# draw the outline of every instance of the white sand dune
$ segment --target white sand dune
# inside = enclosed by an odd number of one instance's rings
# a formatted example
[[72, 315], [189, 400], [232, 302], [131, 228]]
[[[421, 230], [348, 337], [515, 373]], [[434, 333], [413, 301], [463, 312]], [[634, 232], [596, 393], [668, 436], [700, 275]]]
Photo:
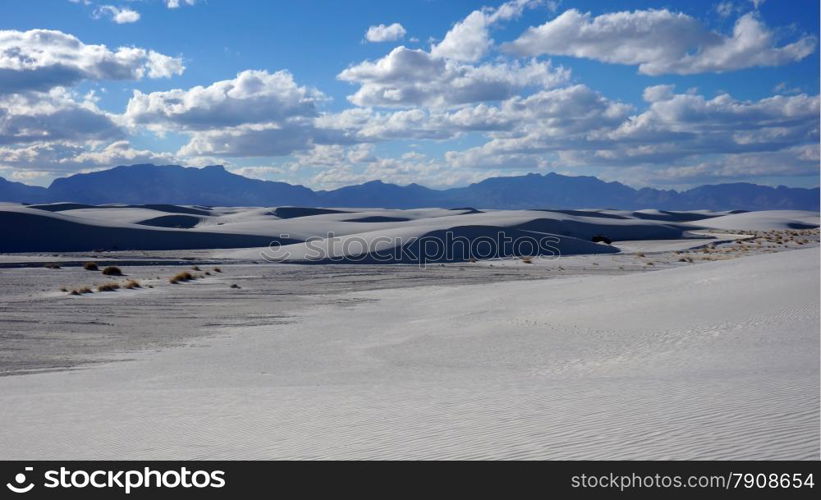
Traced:
[[116, 250], [135, 249], [148, 250], [246, 247], [267, 245], [277, 238], [270, 236], [199, 232], [173, 228], [155, 227], [116, 221], [117, 211], [114, 220], [89, 219], [24, 207], [1, 207], [0, 212], [0, 232], [14, 236], [0, 240], [0, 252], [87, 251], [97, 249]]
[[[273, 242], [285, 244], [301, 243], [318, 238], [341, 237], [342, 241], [328, 254], [351, 262], [358, 252], [369, 254], [388, 247], [407, 249], [420, 244], [411, 242], [421, 238], [431, 241], [446, 235], [478, 245], [479, 239], [517, 238], [555, 236], [559, 241], [548, 251], [537, 248], [534, 254], [557, 253], [567, 254], [615, 252], [617, 248], [592, 243], [593, 236], [601, 236], [613, 241], [686, 238], [689, 226], [664, 220], [646, 219], [594, 211], [552, 211], [536, 210], [480, 211], [473, 209], [364, 210], [299, 207], [250, 208], [191, 207], [168, 205], [126, 206], [91, 206], [72, 204], [54, 204], [40, 206], [0, 205], [0, 232], [15, 232], [15, 237], [0, 242], [0, 252], [42, 252], [53, 251], [215, 249], [244, 248], [249, 250], [234, 252], [215, 252], [214, 258], [241, 258], [259, 261], [261, 252]], [[520, 247], [498, 243], [480, 255], [502, 257], [516, 253]], [[394, 242], [375, 247], [349, 246], [355, 240], [369, 244], [381, 238], [392, 238]], [[304, 245], [295, 245], [289, 251], [295, 262], [305, 261]], [[458, 252], [446, 252], [456, 257], [444, 257], [433, 261], [468, 260], [468, 255]], [[403, 257], [392, 262], [415, 262], [419, 259]]]
[[[0, 378], [0, 459], [464, 458], [645, 459], [819, 459], [819, 251], [813, 248], [638, 274], [375, 291], [338, 296], [340, 303], [295, 312], [297, 323], [213, 328], [214, 336], [196, 345], [137, 355], [133, 361], [59, 373], [44, 373]], [[220, 295], [209, 299], [211, 311], [220, 309]], [[126, 300], [115, 294], [104, 300]]]
[[769, 211], [749, 212], [729, 215], [697, 221], [693, 225], [706, 228], [732, 230], [775, 230], [798, 229], [810, 229], [819, 227], [819, 212], [792, 210], [773, 210]]

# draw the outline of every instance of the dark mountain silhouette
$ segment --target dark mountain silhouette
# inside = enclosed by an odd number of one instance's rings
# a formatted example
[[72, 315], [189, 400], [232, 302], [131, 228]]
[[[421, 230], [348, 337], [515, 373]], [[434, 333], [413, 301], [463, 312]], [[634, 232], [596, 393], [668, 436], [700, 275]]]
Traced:
[[414, 184], [403, 186], [374, 181], [327, 191], [314, 191], [303, 186], [248, 178], [228, 172], [221, 166], [195, 168], [176, 166], [132, 165], [57, 179], [48, 188], [36, 187], [0, 179], [0, 201], [35, 203], [66, 202], [93, 204], [171, 204], [241, 206], [294, 206], [413, 208], [427, 207], [532, 208], [569, 209], [580, 208], [613, 208], [628, 209], [655, 208], [669, 210], [710, 209], [720, 210], [819, 209], [819, 189], [772, 187], [743, 183], [708, 185], [684, 191], [643, 188], [638, 190], [617, 182], [606, 182], [594, 177], [573, 177], [553, 173], [491, 178], [465, 187], [437, 190]]
[[272, 200], [281, 200], [276, 204], [314, 204], [320, 202], [314, 192], [306, 187], [248, 178], [228, 172], [221, 166], [209, 166], [201, 169], [176, 166], [134, 165], [56, 179], [47, 190], [52, 200], [99, 204], [108, 203], [123, 203], [127, 204], [156, 203], [259, 206], [270, 205]]
[[0, 177], [0, 201], [12, 202], [16, 202], [20, 203], [25, 202], [44, 202], [48, 200], [48, 189], [36, 186], [29, 186], [22, 183], [9, 181]]

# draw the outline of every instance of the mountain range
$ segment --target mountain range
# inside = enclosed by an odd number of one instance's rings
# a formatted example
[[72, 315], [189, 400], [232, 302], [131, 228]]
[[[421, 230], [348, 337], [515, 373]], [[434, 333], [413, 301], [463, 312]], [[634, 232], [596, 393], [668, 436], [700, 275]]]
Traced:
[[229, 172], [222, 165], [201, 168], [141, 164], [114, 168], [56, 179], [46, 188], [0, 179], [0, 201], [26, 203], [70, 202], [89, 204], [139, 204], [162, 203], [220, 206], [276, 206], [291, 205], [370, 208], [473, 207], [505, 209], [546, 208], [589, 208], [690, 210], [697, 209], [728, 210], [757, 210], [790, 209], [819, 210], [819, 188], [772, 187], [745, 183], [706, 185], [683, 191], [646, 188], [636, 189], [617, 182], [605, 182], [595, 177], [562, 175], [553, 173], [491, 178], [463, 187], [438, 190], [415, 184], [403, 186], [376, 181], [325, 191], [315, 191], [303, 186], [249, 178]]

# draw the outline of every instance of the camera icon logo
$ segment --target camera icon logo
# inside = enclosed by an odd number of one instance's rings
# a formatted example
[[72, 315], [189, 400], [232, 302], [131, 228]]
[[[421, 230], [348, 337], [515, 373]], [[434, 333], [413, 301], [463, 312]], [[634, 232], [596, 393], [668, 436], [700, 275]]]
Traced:
[[[26, 493], [30, 491], [35, 487], [34, 483], [23, 484], [27, 482], [27, 478], [25, 473], [19, 473], [15, 475], [15, 484], [11, 483], [7, 483], [6, 485], [8, 489], [15, 493], [20, 493], [18, 494]], [[33, 471], [33, 467], [25, 467], [25, 471], [29, 472]]]

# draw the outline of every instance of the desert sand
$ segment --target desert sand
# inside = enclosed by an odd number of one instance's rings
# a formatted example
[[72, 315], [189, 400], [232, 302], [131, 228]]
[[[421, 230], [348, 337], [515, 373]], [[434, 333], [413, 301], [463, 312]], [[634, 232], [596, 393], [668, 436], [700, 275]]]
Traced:
[[[0, 208], [0, 221], [29, 224], [27, 253], [6, 253], [0, 260], [2, 294], [0, 380], [0, 459], [201, 459], [314, 458], [477, 459], [819, 459], [819, 262], [817, 213], [677, 213], [657, 211], [510, 211], [442, 210], [386, 211], [343, 209], [313, 214], [295, 209], [220, 209], [205, 207], [46, 207], [50, 209], [6, 205]], [[298, 265], [305, 240], [331, 231], [340, 236], [396, 233], [405, 237], [475, 226], [559, 236], [568, 256], [525, 259], [515, 257], [430, 265]], [[81, 238], [58, 249], [43, 244], [41, 228], [60, 231], [59, 241], [71, 242], [70, 233], [149, 244], [144, 246], [85, 249]], [[262, 260], [258, 239], [288, 233], [294, 257], [283, 264]], [[137, 278], [141, 288], [72, 296], [59, 289]], [[118, 264], [127, 276], [112, 278], [79, 267], [86, 260]], [[171, 285], [167, 278], [195, 265], [199, 280]], [[143, 224], [166, 215], [199, 217], [195, 225], [180, 217], [169, 227]], [[224, 234], [225, 249], [202, 246], [216, 234]], [[613, 244], [593, 243], [590, 236], [605, 233]]]

